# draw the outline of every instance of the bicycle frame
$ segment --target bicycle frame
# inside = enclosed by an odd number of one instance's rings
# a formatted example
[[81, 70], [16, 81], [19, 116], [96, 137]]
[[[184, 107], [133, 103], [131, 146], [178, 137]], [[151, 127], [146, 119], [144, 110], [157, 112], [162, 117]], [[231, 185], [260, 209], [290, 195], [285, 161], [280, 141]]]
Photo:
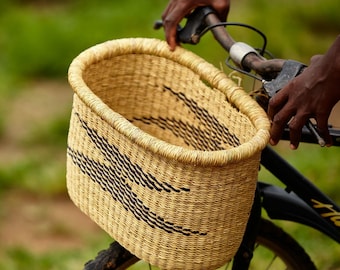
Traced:
[[262, 206], [267, 212], [271, 219], [289, 220], [312, 227], [322, 232], [340, 244], [340, 208], [305, 177], [274, 151], [271, 148], [267, 147], [262, 151], [261, 162], [262, 165], [282, 182], [286, 185], [286, 189], [281, 188], [261, 182], [258, 183], [258, 189], [263, 199]]
[[[252, 210], [241, 246], [234, 259], [233, 269], [248, 269], [251, 259], [257, 233], [257, 229], [260, 224], [261, 216], [261, 209], [265, 209], [271, 219], [286, 220], [309, 226], [323, 233], [340, 244], [340, 207], [327, 196], [271, 148], [267, 146], [263, 151], [261, 157], [261, 165], [286, 186], [285, 189], [259, 181]], [[202, 29], [202, 21], [205, 21], [205, 25], [213, 34], [222, 47], [229, 52], [233, 61], [241, 67], [240, 71], [256, 70], [263, 78], [268, 77], [269, 81], [264, 81], [264, 86], [270, 97], [283, 87], [288, 81], [304, 70], [304, 65], [294, 61], [289, 62], [278, 59], [267, 60], [258, 55], [251, 47], [244, 43], [238, 44], [232, 53], [235, 42], [227, 33], [216, 16], [210, 16], [213, 11], [209, 8], [202, 8], [196, 14], [192, 14], [193, 18], [179, 34], [179, 38], [182, 42], [195, 44], [199, 42], [201, 35], [207, 31]], [[319, 143], [322, 147], [325, 143], [309, 120], [302, 132], [302, 142], [313, 143]], [[329, 127], [334, 146], [340, 146], [340, 130]], [[289, 140], [289, 130], [285, 130], [282, 139]]]
[[[261, 209], [265, 209], [271, 219], [282, 220], [286, 220], [309, 226], [325, 234], [338, 243], [340, 243], [340, 215], [339, 206], [337, 205], [298, 171], [271, 148], [268, 146], [262, 151], [261, 160], [261, 165], [263, 166], [279, 180], [286, 185], [285, 189], [266, 183], [259, 181], [257, 187], [255, 199], [245, 233], [240, 247], [234, 258], [233, 270], [248, 269], [253, 253], [257, 232], [261, 219]], [[302, 138], [309, 140], [308, 135]], [[339, 139], [340, 137], [333, 134], [335, 138]]]

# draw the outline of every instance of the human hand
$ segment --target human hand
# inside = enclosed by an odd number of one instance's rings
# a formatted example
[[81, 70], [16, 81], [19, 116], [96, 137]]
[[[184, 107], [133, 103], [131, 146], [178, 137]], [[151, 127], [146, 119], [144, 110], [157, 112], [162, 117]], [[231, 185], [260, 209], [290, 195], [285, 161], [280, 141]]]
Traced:
[[330, 49], [325, 55], [312, 57], [309, 67], [305, 71], [294, 79], [271, 99], [269, 103], [268, 114], [272, 122], [270, 143], [273, 145], [277, 144], [281, 137], [284, 128], [288, 122], [290, 134], [291, 149], [297, 149], [300, 141], [302, 128], [306, 123], [308, 119], [313, 118], [316, 120], [318, 132], [329, 147], [332, 143], [328, 128], [328, 119], [333, 107], [340, 99], [340, 58], [339, 54], [340, 42], [340, 35]]
[[177, 36], [177, 27], [180, 22], [183, 18], [189, 14], [196, 8], [200, 6], [211, 6], [217, 13], [221, 21], [225, 21], [229, 11], [230, 0], [170, 0], [167, 7], [163, 13], [162, 17], [166, 38], [171, 50], [175, 50], [175, 49], [178, 44], [176, 36]]

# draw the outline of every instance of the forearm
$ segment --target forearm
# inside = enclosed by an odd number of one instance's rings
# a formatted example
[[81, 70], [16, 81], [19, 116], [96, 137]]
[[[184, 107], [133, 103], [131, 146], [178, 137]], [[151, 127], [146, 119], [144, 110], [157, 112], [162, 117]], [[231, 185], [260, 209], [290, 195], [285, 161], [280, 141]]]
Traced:
[[338, 71], [340, 71], [340, 35], [338, 35], [335, 41], [326, 54], [330, 61], [333, 61], [334, 65], [334, 68]]
[[324, 94], [329, 96], [328, 101], [333, 103], [334, 102], [336, 103], [340, 98], [340, 34], [325, 54], [321, 56], [314, 56], [312, 59], [309, 67], [303, 75], [305, 83], [305, 87], [310, 91], [314, 92], [313, 96], [319, 95], [321, 90]]
[[326, 74], [327, 80], [329, 80], [329, 85], [332, 85], [332, 88], [335, 88], [339, 94], [337, 98], [340, 98], [340, 35], [338, 35], [335, 41], [329, 49], [325, 54], [322, 60], [322, 66], [324, 67], [324, 71]]

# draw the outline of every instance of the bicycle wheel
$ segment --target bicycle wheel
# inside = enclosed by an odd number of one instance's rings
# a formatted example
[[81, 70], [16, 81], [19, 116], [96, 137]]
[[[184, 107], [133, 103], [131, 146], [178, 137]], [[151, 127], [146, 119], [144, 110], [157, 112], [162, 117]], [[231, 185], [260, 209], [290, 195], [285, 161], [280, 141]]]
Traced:
[[303, 270], [316, 270], [316, 268], [309, 256], [296, 240], [295, 240], [288, 234], [279, 227], [267, 220], [262, 219], [258, 236], [257, 235], [255, 250], [250, 269], [280, 269]]
[[[308, 254], [304, 250], [294, 239], [280, 228], [269, 221], [262, 219], [259, 234], [257, 237], [254, 255], [249, 269], [273, 269], [277, 270], [281, 269], [300, 270], [312, 270], [316, 269]], [[84, 270], [120, 270], [127, 269], [131, 270], [154, 269], [159, 269], [140, 260], [122, 247], [118, 242], [113, 242], [108, 249], [100, 252], [96, 258], [86, 264]], [[232, 262], [229, 264], [218, 269], [232, 269]]]

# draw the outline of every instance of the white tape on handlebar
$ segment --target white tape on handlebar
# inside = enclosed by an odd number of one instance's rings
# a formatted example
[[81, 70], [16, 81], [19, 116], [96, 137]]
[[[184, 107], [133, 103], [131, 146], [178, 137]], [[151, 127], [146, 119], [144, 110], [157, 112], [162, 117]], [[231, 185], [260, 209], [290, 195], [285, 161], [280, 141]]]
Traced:
[[235, 42], [231, 47], [229, 53], [231, 58], [234, 62], [240, 66], [242, 66], [242, 62], [245, 56], [249, 54], [249, 53], [253, 53], [258, 54], [256, 50], [247, 44], [242, 42]]

